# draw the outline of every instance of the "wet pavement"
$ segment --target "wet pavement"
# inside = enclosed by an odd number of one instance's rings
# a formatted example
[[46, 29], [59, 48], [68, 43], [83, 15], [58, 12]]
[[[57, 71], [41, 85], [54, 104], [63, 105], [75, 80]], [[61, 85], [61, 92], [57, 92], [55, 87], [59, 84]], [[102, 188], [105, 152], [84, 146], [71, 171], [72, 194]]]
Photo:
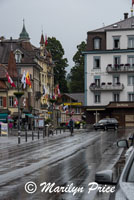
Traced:
[[[29, 138], [26, 144], [24, 138], [21, 140], [22, 144], [17, 146], [17, 138], [15, 137], [8, 140], [4, 137], [0, 137], [0, 200], [44, 200], [89, 200], [108, 199], [107, 194], [101, 195], [96, 191], [88, 194], [88, 184], [94, 181], [94, 175], [96, 171], [107, 169], [112, 169], [119, 158], [122, 151], [123, 150], [116, 147], [116, 143], [117, 139], [127, 137], [132, 133], [132, 129], [120, 129], [117, 131], [110, 130], [106, 132], [102, 131], [91, 131], [86, 132], [84, 131], [75, 133], [72, 138], [68, 132], [63, 134], [51, 136], [48, 138], [32, 141]], [[43, 184], [48, 183], [54, 184], [54, 187], [67, 187], [72, 186], [77, 187], [81, 190], [74, 195], [73, 196], [72, 191], [63, 192], [52, 192], [43, 190]], [[34, 193], [27, 193], [24, 188], [26, 183], [31, 181], [34, 182], [38, 189]], [[30, 185], [29, 187], [31, 192], [34, 186]]]

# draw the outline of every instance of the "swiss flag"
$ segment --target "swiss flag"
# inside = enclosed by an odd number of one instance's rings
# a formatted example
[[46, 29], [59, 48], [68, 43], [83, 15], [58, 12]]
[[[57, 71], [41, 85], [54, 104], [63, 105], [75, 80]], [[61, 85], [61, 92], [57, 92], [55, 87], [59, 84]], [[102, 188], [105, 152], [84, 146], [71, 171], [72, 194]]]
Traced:
[[132, 7], [134, 3], [134, 0], [132, 0]]
[[16, 86], [11, 78], [8, 73], [7, 71], [6, 76], [8, 80], [8, 83], [10, 83], [12, 87], [16, 87]]

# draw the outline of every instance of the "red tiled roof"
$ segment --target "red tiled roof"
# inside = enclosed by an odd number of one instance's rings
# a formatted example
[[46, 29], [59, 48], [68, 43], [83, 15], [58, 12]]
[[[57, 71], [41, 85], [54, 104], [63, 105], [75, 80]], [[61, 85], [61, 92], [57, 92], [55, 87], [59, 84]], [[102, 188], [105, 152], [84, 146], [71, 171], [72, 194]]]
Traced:
[[8, 70], [7, 68], [8, 74], [12, 77], [17, 77], [18, 76], [16, 66], [16, 61], [14, 56], [13, 51], [11, 51], [9, 56], [8, 65]]

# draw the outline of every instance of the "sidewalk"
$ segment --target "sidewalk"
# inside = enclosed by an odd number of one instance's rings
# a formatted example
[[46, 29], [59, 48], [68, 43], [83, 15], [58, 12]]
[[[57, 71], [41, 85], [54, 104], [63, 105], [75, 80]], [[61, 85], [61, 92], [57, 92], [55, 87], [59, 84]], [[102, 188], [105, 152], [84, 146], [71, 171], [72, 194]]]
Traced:
[[[34, 140], [32, 140], [32, 131], [27, 131], [27, 143], [26, 140], [25, 135], [25, 131], [22, 131], [21, 134], [21, 142], [22, 143], [18, 144], [18, 138], [17, 134], [13, 135], [5, 136], [0, 136], [0, 149], [12, 147], [18, 145], [20, 145], [30, 143], [34, 143], [40, 140], [47, 140], [47, 142], [50, 140], [56, 140], [62, 138], [71, 136], [70, 135], [70, 131], [68, 130], [64, 131], [66, 132], [61, 131], [61, 133], [60, 133], [59, 129], [56, 135], [56, 133], [53, 135], [45, 136], [43, 139], [43, 133], [41, 130], [39, 133], [39, 140], [38, 137], [38, 132], [36, 131], [34, 131]], [[85, 129], [74, 129], [74, 134], [82, 133], [83, 132], [87, 132], [87, 130]]]

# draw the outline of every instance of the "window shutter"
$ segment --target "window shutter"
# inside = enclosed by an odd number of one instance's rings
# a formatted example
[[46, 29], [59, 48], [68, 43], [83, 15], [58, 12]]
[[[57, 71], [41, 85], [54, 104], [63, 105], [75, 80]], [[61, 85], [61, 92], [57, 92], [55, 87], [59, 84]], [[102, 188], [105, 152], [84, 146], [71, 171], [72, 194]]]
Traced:
[[3, 97], [3, 107], [6, 107], [6, 97]]

